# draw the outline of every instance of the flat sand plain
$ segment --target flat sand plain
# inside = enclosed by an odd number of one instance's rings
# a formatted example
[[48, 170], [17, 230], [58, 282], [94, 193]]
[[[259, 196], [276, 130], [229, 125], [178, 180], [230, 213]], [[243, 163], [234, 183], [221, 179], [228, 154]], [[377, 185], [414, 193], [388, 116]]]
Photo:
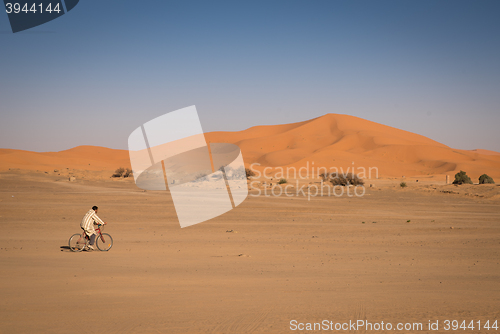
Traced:
[[[399, 180], [376, 180], [363, 197], [316, 197], [309, 200], [303, 197], [250, 197], [237, 208], [215, 219], [183, 229], [179, 227], [172, 201], [167, 192], [142, 191], [130, 180], [80, 180], [70, 182], [59, 176], [33, 172], [3, 171], [0, 177], [0, 333], [295, 333], [290, 328], [291, 319], [303, 323], [323, 321], [345, 322], [361, 319], [373, 322], [422, 322], [426, 333], [428, 320], [440, 321], [441, 334], [444, 320], [494, 320], [500, 317], [500, 187], [496, 185], [454, 186], [426, 180], [417, 183], [409, 180], [407, 189], [398, 188]], [[114, 237], [114, 247], [108, 252], [91, 252], [73, 253], [67, 249], [68, 238], [79, 230], [80, 219], [92, 205], [100, 206], [99, 215], [110, 224], [105, 229]], [[483, 333], [477, 330], [460, 332]]]

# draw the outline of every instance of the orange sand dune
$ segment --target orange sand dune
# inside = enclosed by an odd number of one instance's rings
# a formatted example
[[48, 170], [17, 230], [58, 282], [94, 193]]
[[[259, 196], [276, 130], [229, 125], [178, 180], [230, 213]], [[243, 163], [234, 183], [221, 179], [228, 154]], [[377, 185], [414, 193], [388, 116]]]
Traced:
[[[368, 169], [372, 167], [372, 178], [378, 170], [378, 177], [392, 177], [447, 174], [452, 176], [457, 172], [464, 169], [476, 182], [479, 175], [486, 173], [494, 178], [500, 179], [500, 153], [486, 150], [464, 150], [454, 149], [423, 136], [348, 115], [328, 114], [312, 120], [289, 124], [253, 127], [246, 130], [234, 132], [212, 132], [206, 134], [207, 142], [223, 142], [236, 144], [241, 148], [246, 165], [257, 163], [261, 165], [255, 169], [283, 167], [293, 168], [307, 167], [317, 173], [319, 167], [334, 168], [359, 172], [364, 168], [368, 177]], [[40, 153], [7, 149], [0, 149], [0, 170], [15, 168], [48, 171], [52, 169], [113, 170], [119, 167], [130, 168], [129, 156], [127, 150], [117, 150], [92, 146], [80, 146], [66, 151]]]
[[10, 168], [17, 168], [29, 170], [34, 170], [49, 171], [53, 169], [64, 169], [64, 168], [96, 171], [103, 170], [114, 170], [119, 167], [130, 168], [130, 162], [127, 150], [119, 150], [93, 146], [80, 146], [68, 150], [57, 152], [44, 152], [42, 153], [18, 150], [6, 149], [0, 149], [0, 170], [7, 170]]
[[321, 117], [298, 123], [274, 126], [257, 126], [238, 132], [214, 132], [206, 134], [208, 142], [229, 142], [239, 145], [242, 150], [246, 164], [258, 163], [262, 166], [299, 168], [309, 165], [309, 169], [321, 167], [345, 169], [354, 167], [356, 172], [361, 171], [360, 167], [364, 167], [368, 172], [368, 167], [377, 167], [380, 177], [446, 174], [452, 174], [464, 169], [471, 177], [476, 178], [485, 172], [493, 177], [500, 177], [500, 153], [483, 150], [475, 150], [471, 151], [454, 149], [423, 136], [348, 115], [328, 114]]

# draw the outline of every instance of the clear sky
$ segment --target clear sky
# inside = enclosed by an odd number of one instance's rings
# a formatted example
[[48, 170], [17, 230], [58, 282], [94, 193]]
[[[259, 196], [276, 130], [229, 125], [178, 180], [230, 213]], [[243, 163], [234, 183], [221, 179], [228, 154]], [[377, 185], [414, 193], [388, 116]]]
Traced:
[[328, 113], [349, 114], [423, 135], [455, 148], [468, 149], [480, 148], [500, 151], [500, 1], [332, 1], [168, 1], [82, 0], [71, 12], [39, 27], [12, 34], [6, 14], [0, 12], [0, 147], [44, 151], [57, 151], [80, 145], [94, 145], [126, 149], [128, 136], [136, 127], [162, 114], [195, 104], [205, 132], [219, 130], [240, 130], [256, 125], [289, 123], [310, 119]]

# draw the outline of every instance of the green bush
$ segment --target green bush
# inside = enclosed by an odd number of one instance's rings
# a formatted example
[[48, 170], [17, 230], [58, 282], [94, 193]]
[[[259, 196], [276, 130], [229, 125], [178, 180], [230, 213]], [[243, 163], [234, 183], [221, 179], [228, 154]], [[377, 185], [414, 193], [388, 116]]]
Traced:
[[288, 181], [284, 178], [281, 178], [278, 182], [278, 184], [286, 184], [287, 182]]
[[493, 179], [489, 176], [486, 174], [484, 174], [479, 177], [479, 184], [493, 184], [495, 183]]
[[400, 185], [401, 189], [402, 188], [408, 187], [407, 186], [406, 182], [401, 182]]
[[466, 172], [462, 171], [458, 172], [460, 173], [455, 174], [455, 179], [453, 182], [453, 184], [461, 185], [462, 184], [473, 184], [473, 183], [469, 176], [466, 175]]

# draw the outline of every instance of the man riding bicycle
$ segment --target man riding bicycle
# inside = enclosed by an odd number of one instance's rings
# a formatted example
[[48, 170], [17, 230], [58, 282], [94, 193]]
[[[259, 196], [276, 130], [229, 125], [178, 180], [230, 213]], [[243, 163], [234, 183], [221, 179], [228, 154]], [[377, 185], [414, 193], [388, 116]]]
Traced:
[[97, 216], [98, 208], [97, 206], [93, 206], [85, 215], [83, 218], [80, 226], [84, 231], [86, 235], [86, 236], [90, 238], [90, 242], [89, 249], [91, 250], [95, 250], [93, 246], [95, 241], [96, 236], [94, 226], [94, 224], [103, 225], [107, 224], [104, 222]]

